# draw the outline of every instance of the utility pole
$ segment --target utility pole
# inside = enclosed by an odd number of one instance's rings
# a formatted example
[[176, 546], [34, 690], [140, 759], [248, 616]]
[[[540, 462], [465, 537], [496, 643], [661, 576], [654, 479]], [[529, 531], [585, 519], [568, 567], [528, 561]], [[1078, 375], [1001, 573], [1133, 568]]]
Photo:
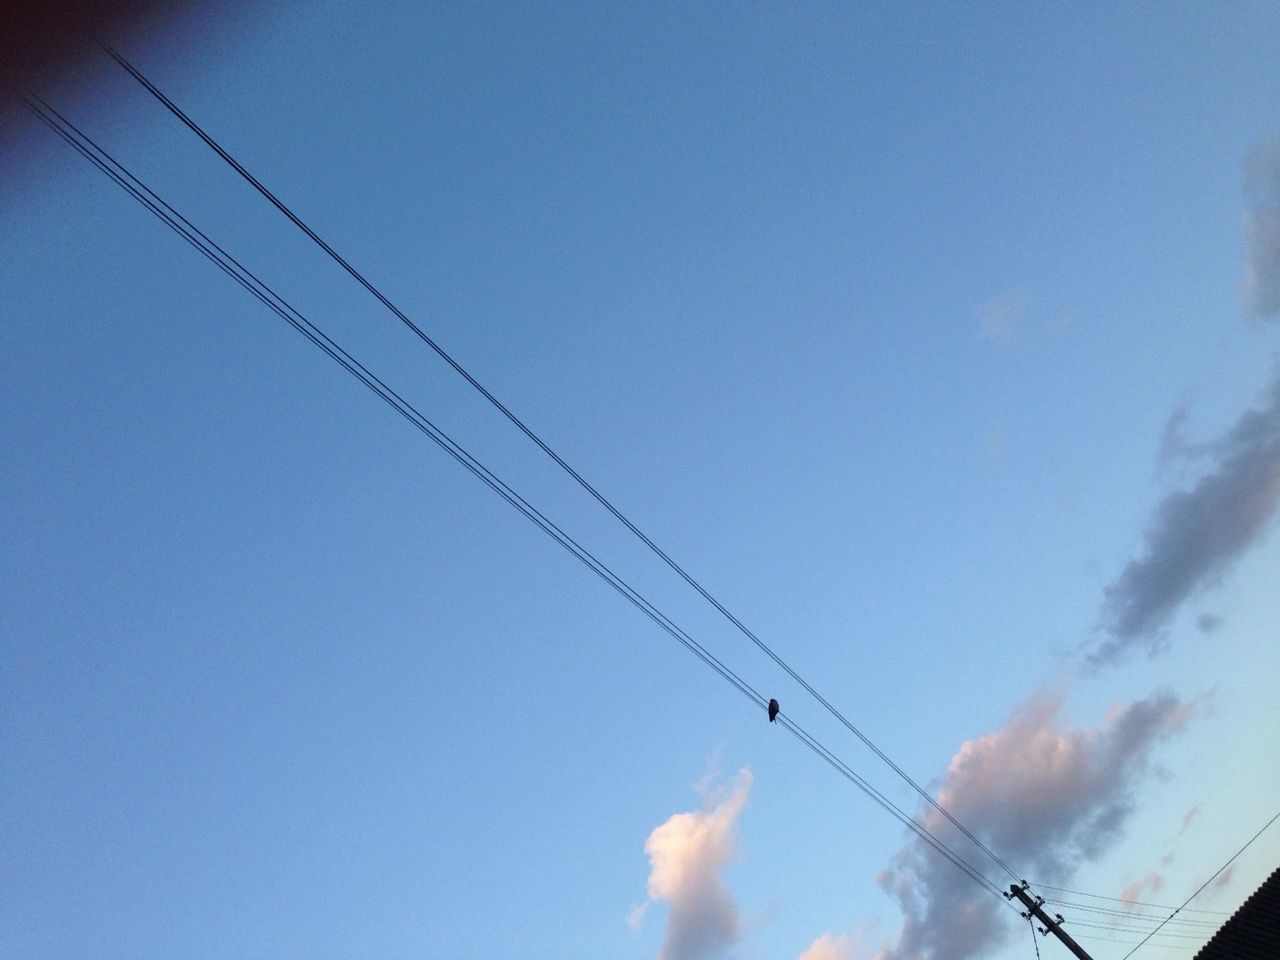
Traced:
[[1043, 898], [1033, 898], [1027, 894], [1025, 887], [1014, 884], [1010, 888], [1010, 892], [1004, 896], [1011, 900], [1016, 897], [1028, 910], [1022, 916], [1027, 917], [1033, 916], [1045, 925], [1040, 929], [1042, 934], [1052, 933], [1080, 960], [1092, 960], [1089, 954], [1074, 941], [1061, 927], [1062, 917], [1057, 915], [1056, 921], [1042, 910]]

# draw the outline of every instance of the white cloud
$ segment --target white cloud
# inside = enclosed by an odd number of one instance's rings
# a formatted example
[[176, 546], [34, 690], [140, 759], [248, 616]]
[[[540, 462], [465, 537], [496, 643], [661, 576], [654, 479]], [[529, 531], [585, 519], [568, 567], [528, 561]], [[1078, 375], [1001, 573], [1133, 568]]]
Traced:
[[[669, 908], [667, 925], [659, 960], [699, 960], [717, 955], [741, 937], [741, 923], [738, 907], [720, 875], [721, 869], [738, 855], [736, 823], [747, 802], [752, 783], [751, 770], [743, 768], [727, 788], [708, 793], [702, 810], [675, 814], [651, 833], [644, 847], [652, 865], [648, 885], [648, 902], [666, 902]], [[631, 912], [637, 924], [643, 919], [646, 903]]]
[[[939, 802], [983, 841], [1020, 870], [1059, 883], [1069, 878], [1078, 863], [1100, 856], [1119, 836], [1134, 806], [1133, 794], [1156, 744], [1180, 731], [1193, 709], [1166, 692], [1113, 709], [1093, 728], [1068, 729], [1063, 726], [1061, 692], [1040, 692], [1017, 707], [1003, 728], [963, 744], [950, 763], [939, 794]], [[879, 879], [881, 887], [897, 898], [905, 915], [898, 942], [880, 955], [887, 960], [964, 960], [991, 952], [1010, 932], [1004, 905], [916, 837], [905, 844]], [[922, 821], [958, 853], [996, 878], [993, 865], [937, 812], [930, 809]]]

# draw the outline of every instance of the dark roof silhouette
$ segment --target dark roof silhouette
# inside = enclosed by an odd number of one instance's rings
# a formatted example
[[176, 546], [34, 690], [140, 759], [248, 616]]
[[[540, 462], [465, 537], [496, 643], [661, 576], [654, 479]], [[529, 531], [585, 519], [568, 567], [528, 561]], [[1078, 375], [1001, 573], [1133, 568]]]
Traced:
[[1194, 960], [1277, 960], [1280, 956], [1280, 868], [1277, 868], [1237, 910], [1195, 955]]

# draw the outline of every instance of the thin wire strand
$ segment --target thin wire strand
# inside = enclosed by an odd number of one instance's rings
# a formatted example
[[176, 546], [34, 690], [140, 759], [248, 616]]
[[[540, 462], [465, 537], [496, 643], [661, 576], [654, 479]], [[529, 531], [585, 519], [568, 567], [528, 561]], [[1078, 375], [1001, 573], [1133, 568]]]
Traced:
[[[1122, 940], [1097, 936], [1090, 935], [1086, 936], [1073, 937], [1078, 941], [1082, 941], [1090, 943], [1104, 942], [1125, 945], [1131, 945], [1137, 942], [1130, 940]], [[1153, 941], [1149, 946], [1170, 949], [1187, 950], [1189, 945], [1159, 942]]]
[[1040, 960], [1040, 953], [1038, 945], [1038, 941], [1034, 921], [1029, 913], [1027, 917], [1037, 960]]
[[[1112, 918], [1125, 921], [1147, 921], [1154, 922], [1160, 920], [1160, 916], [1148, 913], [1099, 907], [1053, 898], [1046, 898], [1046, 903], [1050, 903], [1075, 910], [1085, 911], [1087, 915], [1098, 914], [1106, 918]], [[1218, 920], [1186, 919], [1176, 919], [1169, 923], [1186, 926], [1199, 926], [1216, 928], [1222, 922]]]
[[676, 630], [676, 637], [761, 707], [765, 706], [765, 699], [713, 655], [672, 623], [593, 555], [500, 480], [452, 439], [275, 293], [264, 283], [166, 203], [63, 116], [37, 97], [38, 102], [139, 186], [138, 190], [48, 118], [33, 110], [65, 140], [233, 279], [312, 341], [481, 479], [571, 552], [670, 632]]
[[1203, 883], [1177, 908], [1153, 931], [1125, 955], [1125, 960], [1135, 952], [1179, 912], [1183, 909], [1225, 870], [1280, 817], [1280, 811], [1277, 811], [1255, 834]]
[[[312, 342], [542, 530], [761, 709], [768, 701], [757, 691], [603, 563], [496, 476], [408, 402], [331, 339], [266, 284], [173, 208], [88, 136], [33, 92], [25, 91], [19, 94], [29, 111], [215, 265]], [[820, 742], [788, 717], [779, 715], [783, 727], [951, 863], [1003, 902], [1003, 894], [989, 879], [951, 849], [944, 842], [881, 793]]]
[[341, 255], [119, 52], [101, 40], [102, 49], [251, 185], [302, 231], [464, 379], [587, 492], [786, 673], [968, 839], [1016, 881], [1020, 878], [1005, 861], [965, 826], [769, 646], [565, 460], [530, 427]]
[[1073, 930], [1078, 927], [1111, 931], [1120, 933], [1155, 935], [1180, 939], [1207, 940], [1212, 936], [1214, 931], [1207, 931], [1196, 933], [1164, 932], [1118, 925], [1092, 923], [1083, 921], [1073, 920], [1063, 924], [1064, 928], [1069, 925]]
[[783, 714], [779, 714], [778, 721], [789, 731], [830, 764], [843, 776], [850, 780], [930, 846], [981, 885], [1017, 912], [1007, 901], [1000, 889], [983, 874], [949, 848], [926, 827], [912, 818], [854, 771], [841, 759]]
[[[1038, 881], [1030, 881], [1031, 884], [1042, 889], [1053, 890], [1078, 896], [1082, 896], [1122, 903], [1130, 904], [1164, 910], [1171, 910], [1176, 909], [1171, 905], [1163, 905], [1129, 899], [1108, 896], [1055, 886]], [[1222, 915], [1229, 915], [1229, 912], [1205, 909], [1187, 908], [1186, 912], [1192, 912]]]

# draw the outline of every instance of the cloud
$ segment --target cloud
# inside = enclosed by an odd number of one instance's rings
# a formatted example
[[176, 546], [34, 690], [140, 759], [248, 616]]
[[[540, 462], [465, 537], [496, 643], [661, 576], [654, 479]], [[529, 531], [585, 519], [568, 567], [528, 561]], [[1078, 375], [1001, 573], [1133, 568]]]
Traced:
[[1218, 629], [1224, 622], [1224, 618], [1220, 615], [1207, 612], [1199, 615], [1196, 620], [1197, 627], [1205, 634], [1211, 633]]
[[1186, 440], [1186, 429], [1190, 414], [1190, 407], [1184, 403], [1179, 405], [1169, 417], [1163, 430], [1158, 459], [1160, 465], [1166, 465], [1191, 456], [1202, 451]]
[[[1143, 554], [1130, 562], [1105, 590], [1101, 621], [1109, 636], [1089, 657], [1094, 665], [1115, 662], [1136, 645], [1143, 645], [1154, 655], [1163, 645], [1162, 631], [1184, 600], [1198, 591], [1217, 582], [1264, 533], [1280, 502], [1280, 380], [1278, 376], [1268, 387], [1260, 404], [1244, 413], [1219, 441], [1202, 446], [1211, 463], [1206, 472], [1190, 488], [1171, 493], [1160, 503], [1146, 533]], [[1201, 623], [1201, 629], [1211, 629], [1215, 622]]]
[[[644, 845], [652, 866], [648, 884], [648, 903], [664, 901], [669, 905], [668, 921], [659, 960], [695, 960], [714, 956], [737, 941], [742, 933], [738, 908], [720, 876], [721, 869], [738, 854], [736, 823], [746, 804], [752, 783], [751, 770], [743, 768], [728, 788], [708, 793], [702, 810], [675, 814], [652, 832]], [[636, 927], [643, 919], [647, 903], [632, 910], [629, 920]]]
[[[1119, 899], [1126, 901], [1140, 901], [1146, 893], [1158, 893], [1165, 885], [1164, 879], [1161, 875], [1151, 872], [1144, 877], [1129, 884], [1119, 893]], [[1137, 904], [1125, 904], [1123, 909], [1132, 910]]]
[[846, 935], [823, 934], [819, 937], [799, 956], [798, 960], [853, 960], [858, 947], [858, 941], [853, 937]]
[[1211, 892], [1216, 892], [1226, 887], [1232, 881], [1236, 865], [1232, 864], [1225, 869], [1214, 879], [1210, 885]]
[[1201, 811], [1201, 804], [1196, 802], [1184, 815], [1179, 833], [1180, 835], [1186, 832], [1198, 817]]
[[[1134, 794], [1155, 745], [1181, 731], [1194, 709], [1170, 693], [1159, 693], [1109, 711], [1101, 723], [1091, 728], [1066, 729], [1062, 717], [1063, 693], [1042, 691], [1018, 706], [1002, 729], [963, 744], [951, 761], [939, 793], [939, 802], [984, 842], [1019, 869], [1063, 884], [1080, 863], [1099, 857], [1119, 838], [1134, 807]], [[916, 837], [901, 848], [878, 880], [899, 901], [905, 918], [897, 943], [880, 954], [883, 960], [961, 960], [991, 953], [1011, 931], [1003, 904]], [[991, 863], [935, 810], [924, 815], [924, 824], [965, 859], [993, 870]]]
[[998, 345], [1006, 347], [1011, 346], [1018, 340], [1020, 329], [1026, 320], [1030, 306], [1029, 298], [1021, 291], [1009, 291], [985, 303], [978, 308], [977, 315], [982, 337]]
[[1280, 314], [1280, 140], [1257, 146], [1246, 159], [1245, 186], [1250, 205], [1245, 222], [1245, 270], [1241, 290], [1245, 310], [1254, 316], [1268, 317]]
[[649, 902], [645, 901], [633, 907], [629, 912], [627, 918], [627, 925], [633, 930], [638, 931], [642, 926], [648, 910]]

